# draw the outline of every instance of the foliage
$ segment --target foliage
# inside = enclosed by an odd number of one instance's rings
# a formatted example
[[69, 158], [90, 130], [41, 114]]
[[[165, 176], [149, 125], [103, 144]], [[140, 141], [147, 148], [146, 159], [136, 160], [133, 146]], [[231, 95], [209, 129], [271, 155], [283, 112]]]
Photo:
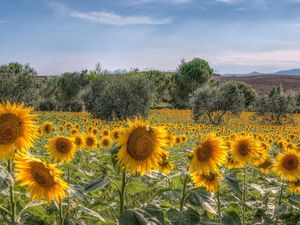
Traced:
[[287, 117], [289, 120], [292, 118], [291, 114], [292, 114], [295, 108], [295, 102], [293, 96], [283, 90], [282, 86], [274, 86], [271, 91], [267, 95], [263, 95], [258, 98], [255, 104], [255, 109], [257, 113], [257, 115], [261, 117], [266, 121], [270, 123], [277, 124], [282, 124]]
[[256, 91], [251, 87], [247, 84], [243, 82], [234, 81], [238, 87], [242, 92], [244, 96], [245, 100], [245, 108], [248, 109], [254, 103], [258, 96], [257, 95]]
[[189, 95], [195, 91], [199, 87], [209, 80], [212, 76], [213, 72], [212, 68], [209, 65], [207, 61], [198, 58], [194, 58], [194, 59], [188, 62], [183, 61], [179, 66], [178, 70], [172, 78], [174, 83], [173, 92], [172, 90], [173, 99], [173, 103], [175, 107], [180, 108], [184, 108], [188, 107]]
[[117, 119], [123, 119], [137, 115], [144, 117], [147, 115], [151, 105], [153, 101], [153, 91], [150, 84], [147, 79], [136, 75], [132, 74], [130, 75], [101, 75], [96, 79], [92, 81], [89, 89], [83, 97], [86, 109], [90, 112], [97, 118], [108, 120]]
[[36, 76], [37, 74], [35, 70], [27, 64], [23, 65], [18, 63], [11, 63], [0, 66], [0, 100], [9, 100], [15, 102], [24, 102], [29, 105], [37, 105], [39, 99], [38, 90], [39, 84], [37, 81]]
[[221, 124], [226, 113], [231, 113], [235, 115], [239, 115], [244, 109], [245, 105], [245, 100], [243, 92], [238, 87], [237, 83], [231, 82], [227, 83], [225, 86], [221, 86], [217, 83], [212, 82], [198, 89], [194, 92], [192, 97], [190, 103], [192, 107], [193, 119], [196, 121], [204, 120], [208, 119], [209, 123], [217, 125], [217, 124]]

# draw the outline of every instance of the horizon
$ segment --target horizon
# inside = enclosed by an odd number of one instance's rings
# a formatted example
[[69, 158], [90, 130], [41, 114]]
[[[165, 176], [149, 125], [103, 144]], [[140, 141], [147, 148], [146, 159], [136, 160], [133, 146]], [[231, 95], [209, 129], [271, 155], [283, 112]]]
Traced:
[[261, 73], [268, 73], [300, 67], [300, 0], [294, 0], [196, 0], [124, 0], [104, 1], [88, 0], [84, 2], [68, 0], [57, 1], [43, 0], [12, 1], [2, 0], [0, 10], [0, 64], [6, 64], [12, 62], [28, 63], [37, 70], [38, 74], [47, 75], [57, 75], [69, 71], [80, 71], [84, 69], [92, 70], [99, 61], [105, 69], [112, 70], [138, 68], [139, 70], [154, 69], [165, 71], [175, 71], [183, 58], [187, 61], [196, 58], [206, 59], [217, 74], [236, 73], [242, 74], [257, 71]]

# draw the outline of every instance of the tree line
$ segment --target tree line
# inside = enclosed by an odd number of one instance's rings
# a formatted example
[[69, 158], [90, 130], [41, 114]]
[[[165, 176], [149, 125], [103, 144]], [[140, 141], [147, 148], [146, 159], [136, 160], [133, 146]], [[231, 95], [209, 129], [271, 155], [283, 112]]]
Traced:
[[287, 121], [293, 113], [300, 112], [300, 93], [286, 92], [281, 86], [273, 87], [270, 93], [258, 95], [255, 90], [245, 83], [232, 81], [222, 85], [213, 79], [214, 72], [207, 61], [197, 58], [188, 62], [182, 61], [175, 72], [169, 73], [156, 70], [146, 71], [140, 71], [136, 69], [126, 72], [115, 74], [101, 68], [100, 64], [97, 64], [95, 70], [90, 71], [86, 70], [79, 72], [66, 72], [59, 76], [47, 77], [37, 76], [36, 70], [27, 64], [11, 63], [0, 66], [0, 101], [9, 100], [15, 102], [24, 102], [35, 107], [39, 110], [52, 111], [88, 111], [98, 118], [107, 120], [122, 119], [138, 115], [146, 117], [151, 108], [169, 107], [180, 109], [191, 108], [194, 120], [218, 125], [224, 121], [224, 117], [228, 114], [238, 116], [244, 111], [253, 111], [265, 121], [276, 124], [281, 124]]

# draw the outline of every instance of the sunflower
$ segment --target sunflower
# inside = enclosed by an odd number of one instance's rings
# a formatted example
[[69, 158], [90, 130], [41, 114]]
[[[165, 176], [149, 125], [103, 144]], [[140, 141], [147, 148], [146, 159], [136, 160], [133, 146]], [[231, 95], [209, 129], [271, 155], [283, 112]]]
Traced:
[[211, 172], [218, 171], [218, 167], [223, 165], [225, 163], [227, 156], [227, 150], [222, 138], [218, 138], [215, 134], [209, 134], [202, 142], [202, 143], [196, 146], [193, 150], [193, 155], [190, 167], [189, 168], [190, 172], [197, 172], [203, 174], [208, 174]]
[[73, 159], [75, 155], [75, 151], [76, 147], [74, 141], [70, 138], [61, 136], [57, 136], [49, 140], [47, 147], [46, 145], [49, 154], [53, 159], [59, 162], [64, 162], [64, 161], [68, 162], [72, 160]]
[[95, 136], [91, 134], [87, 134], [89, 135], [85, 135], [84, 138], [84, 145], [87, 149], [92, 150], [96, 148], [97, 146], [97, 140]]
[[69, 185], [61, 179], [62, 170], [57, 169], [55, 164], [49, 164], [37, 159], [24, 155], [18, 155], [15, 160], [16, 181], [17, 180], [21, 186], [27, 186], [27, 191], [29, 192], [31, 199], [39, 201], [43, 200], [47, 203], [50, 204], [53, 198], [57, 203], [61, 202], [66, 195], [66, 191]]
[[109, 128], [105, 127], [104, 127], [101, 133], [101, 136], [110, 136], [110, 132]]
[[168, 161], [167, 159], [168, 155], [167, 157], [168, 154], [165, 152], [166, 153], [162, 153], [162, 162], [159, 163], [159, 172], [160, 172], [166, 175], [170, 173], [174, 167], [173, 163]]
[[15, 149], [23, 149], [27, 150], [29, 148], [33, 146], [34, 140], [38, 135], [37, 128], [34, 121], [35, 117], [32, 113], [32, 108], [26, 107], [22, 104], [12, 104], [9, 102], [4, 103], [0, 103], [0, 159], [6, 159], [10, 157], [13, 153]]
[[136, 117], [134, 121], [128, 120], [128, 128], [124, 128], [121, 136], [119, 140], [116, 144], [121, 147], [116, 157], [118, 162], [124, 169], [129, 171], [132, 174], [136, 174], [138, 173], [143, 176], [145, 172], [150, 173], [152, 169], [159, 169], [159, 162], [161, 162], [161, 154], [163, 153], [163, 149], [167, 146], [167, 134], [165, 130], [160, 127], [152, 127], [147, 123]]
[[294, 150], [290, 149], [291, 150], [286, 150], [285, 152], [278, 155], [275, 160], [274, 165], [274, 170], [280, 177], [289, 181], [294, 181], [298, 179], [300, 179], [300, 153]]
[[111, 136], [114, 141], [118, 141], [118, 139], [119, 139], [121, 134], [121, 130], [117, 128], [116, 128], [112, 130]]
[[291, 182], [289, 187], [292, 192], [300, 193], [300, 180], [295, 180], [297, 181]]
[[267, 175], [268, 174], [272, 171], [271, 170], [273, 164], [273, 160], [267, 158], [266, 160], [265, 158], [265, 161], [259, 165], [258, 166], [258, 167], [262, 173]]
[[231, 145], [231, 151], [232, 159], [237, 162], [240, 162], [242, 166], [245, 166], [249, 164], [253, 164], [256, 160], [260, 158], [260, 152], [263, 151], [263, 150], [255, 139], [248, 135], [241, 135], [237, 137], [236, 138]]
[[76, 135], [78, 133], [78, 129], [76, 128], [71, 128], [70, 133], [72, 135]]
[[77, 148], [79, 148], [83, 147], [84, 143], [83, 136], [82, 134], [75, 134], [74, 136], [73, 134], [74, 142]]
[[111, 147], [112, 143], [112, 141], [110, 137], [105, 137], [105, 136], [101, 138], [100, 141], [100, 147], [107, 149]]
[[42, 125], [42, 129], [43, 133], [47, 135], [51, 134], [54, 129], [53, 124], [53, 123], [49, 121], [45, 121]]
[[220, 173], [217, 171], [215, 172], [211, 172], [207, 174], [203, 174], [198, 172], [194, 172], [190, 175], [192, 180], [195, 185], [199, 187], [203, 187], [207, 189], [207, 191], [212, 192], [217, 192], [220, 181], [222, 177]]

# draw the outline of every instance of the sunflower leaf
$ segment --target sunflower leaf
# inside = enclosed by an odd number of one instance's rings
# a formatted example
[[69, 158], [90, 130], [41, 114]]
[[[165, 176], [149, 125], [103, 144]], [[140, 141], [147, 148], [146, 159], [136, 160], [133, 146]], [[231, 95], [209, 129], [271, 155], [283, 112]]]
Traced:
[[230, 173], [226, 174], [223, 180], [223, 182], [227, 184], [230, 189], [237, 193], [241, 193], [241, 192], [238, 179], [236, 177], [233, 173]]
[[84, 188], [84, 192], [87, 193], [94, 191], [98, 189], [106, 187], [109, 183], [109, 180], [105, 178], [103, 179], [98, 179], [87, 184]]

